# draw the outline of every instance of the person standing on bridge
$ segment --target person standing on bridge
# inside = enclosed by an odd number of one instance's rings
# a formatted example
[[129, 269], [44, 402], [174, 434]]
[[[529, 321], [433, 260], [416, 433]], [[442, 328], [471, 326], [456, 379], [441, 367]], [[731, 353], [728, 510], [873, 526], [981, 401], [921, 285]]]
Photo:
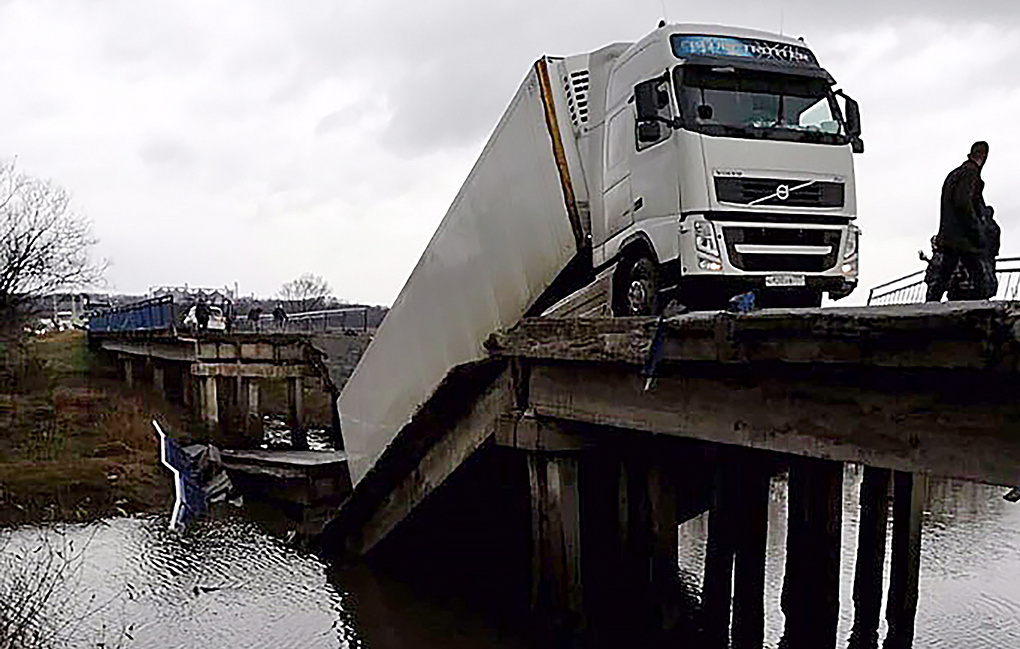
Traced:
[[272, 313], [276, 327], [281, 331], [284, 329], [287, 321], [287, 316], [286, 312], [281, 304], [277, 304]]
[[260, 330], [260, 321], [263, 310], [261, 307], [256, 305], [249, 310], [247, 317], [249, 324], [253, 327], [254, 331], [259, 332]]
[[982, 292], [977, 295], [977, 299], [992, 299], [998, 291], [998, 282], [996, 274], [996, 261], [1000, 248], [1001, 229], [994, 219], [994, 209], [990, 206], [985, 206], [982, 215], [980, 228], [981, 242], [980, 264], [982, 271], [982, 280], [978, 286]]
[[200, 298], [195, 307], [195, 313], [196, 323], [199, 331], [204, 331], [207, 329], [211, 314], [211, 310], [203, 298]]
[[987, 159], [989, 148], [987, 142], [980, 141], [973, 144], [967, 160], [947, 176], [942, 189], [940, 211], [940, 226], [937, 236], [937, 253], [941, 256], [940, 262], [925, 280], [928, 284], [926, 302], [939, 302], [949, 287], [957, 266], [961, 266], [973, 284], [974, 295], [988, 295], [987, 274], [982, 267], [982, 229], [987, 209], [983, 197], [984, 182], [981, 178], [981, 171]]

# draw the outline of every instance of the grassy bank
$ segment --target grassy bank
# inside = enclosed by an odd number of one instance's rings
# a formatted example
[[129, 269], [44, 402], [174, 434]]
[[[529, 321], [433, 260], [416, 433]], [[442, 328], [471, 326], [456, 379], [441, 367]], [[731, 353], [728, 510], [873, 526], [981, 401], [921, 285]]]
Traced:
[[110, 376], [105, 375], [101, 364], [89, 352], [84, 332], [59, 332], [30, 341], [28, 351], [41, 364], [43, 377], [25, 388], [0, 393], [0, 525], [51, 520], [85, 520], [103, 516], [167, 508], [172, 500], [169, 474], [157, 463], [158, 445], [150, 421], [155, 417], [181, 430], [182, 413], [159, 396], [145, 390], [129, 390]]

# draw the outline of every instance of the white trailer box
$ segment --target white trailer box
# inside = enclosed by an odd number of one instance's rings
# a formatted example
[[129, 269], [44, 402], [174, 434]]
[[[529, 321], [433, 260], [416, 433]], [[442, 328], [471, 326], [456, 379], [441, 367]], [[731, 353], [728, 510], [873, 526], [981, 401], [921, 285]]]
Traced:
[[356, 486], [395, 437], [455, 366], [485, 357], [483, 343], [493, 331], [515, 325], [577, 253], [580, 235], [567, 160], [578, 159], [573, 136], [561, 137], [559, 124], [570, 123], [562, 92], [554, 92], [549, 80], [550, 60], [542, 59], [535, 64], [516, 94], [340, 396], [338, 405], [352, 479]]

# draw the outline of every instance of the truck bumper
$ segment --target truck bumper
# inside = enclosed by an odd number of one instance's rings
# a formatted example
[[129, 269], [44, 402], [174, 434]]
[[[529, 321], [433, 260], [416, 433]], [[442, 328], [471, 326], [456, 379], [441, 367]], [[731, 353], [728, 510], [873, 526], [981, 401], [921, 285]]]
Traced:
[[[798, 302], [797, 296], [817, 296], [827, 292], [832, 299], [840, 299], [850, 294], [857, 286], [859, 230], [852, 224], [831, 224], [784, 222], [714, 220], [698, 214], [686, 218], [680, 229], [680, 260], [679, 278], [680, 301], [693, 308], [721, 308], [734, 295], [753, 290], [761, 295], [763, 304]], [[790, 279], [795, 286], [771, 286], [769, 278]]]

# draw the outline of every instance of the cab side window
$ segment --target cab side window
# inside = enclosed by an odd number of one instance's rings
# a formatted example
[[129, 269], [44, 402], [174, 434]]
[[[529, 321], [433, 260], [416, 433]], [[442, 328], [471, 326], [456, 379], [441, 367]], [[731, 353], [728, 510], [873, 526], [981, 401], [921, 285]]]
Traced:
[[[636, 123], [634, 137], [636, 144], [637, 151], [642, 151], [658, 144], [669, 138], [672, 130], [668, 124], [662, 121]], [[670, 105], [669, 86], [667, 79], [663, 79], [655, 88], [655, 93], [658, 116], [669, 121], [672, 117]]]

